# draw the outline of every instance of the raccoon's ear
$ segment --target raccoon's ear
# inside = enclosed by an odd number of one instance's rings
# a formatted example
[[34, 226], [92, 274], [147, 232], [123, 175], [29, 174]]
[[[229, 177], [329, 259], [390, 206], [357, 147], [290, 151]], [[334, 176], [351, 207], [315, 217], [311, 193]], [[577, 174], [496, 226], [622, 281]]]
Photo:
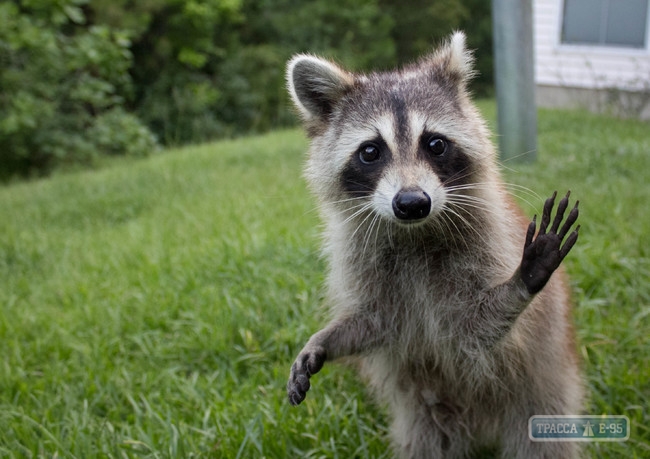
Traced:
[[308, 55], [297, 55], [290, 60], [287, 66], [287, 75], [288, 89], [295, 105], [300, 111], [306, 122], [327, 122], [328, 117], [342, 97], [354, 84], [354, 76], [333, 63], [323, 59]]
[[450, 36], [449, 40], [438, 49], [434, 53], [429, 60], [440, 71], [446, 76], [457, 83], [464, 86], [466, 82], [475, 76], [475, 72], [473, 68], [474, 58], [472, 52], [466, 49], [466, 37], [463, 32], [457, 31]]

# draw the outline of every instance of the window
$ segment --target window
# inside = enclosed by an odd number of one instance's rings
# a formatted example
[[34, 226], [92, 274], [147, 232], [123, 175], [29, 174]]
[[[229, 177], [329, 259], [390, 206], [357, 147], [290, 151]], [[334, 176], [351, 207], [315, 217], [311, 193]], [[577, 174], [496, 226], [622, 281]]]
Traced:
[[648, 13], [650, 0], [565, 0], [562, 30], [562, 44], [572, 44], [642, 48], [646, 48], [646, 30], [648, 22]]

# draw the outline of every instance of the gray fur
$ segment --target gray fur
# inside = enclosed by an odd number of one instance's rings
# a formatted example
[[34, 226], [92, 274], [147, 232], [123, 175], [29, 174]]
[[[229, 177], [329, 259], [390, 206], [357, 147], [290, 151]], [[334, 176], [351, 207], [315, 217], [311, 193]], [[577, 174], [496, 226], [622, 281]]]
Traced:
[[[540, 293], [531, 294], [520, 268], [527, 224], [505, 192], [486, 125], [469, 99], [465, 86], [472, 73], [472, 57], [464, 48], [464, 36], [457, 32], [445, 46], [413, 66], [395, 72], [360, 75], [350, 74], [334, 64], [311, 56], [296, 56], [288, 65], [289, 91], [300, 110], [312, 141], [305, 174], [320, 203], [325, 222], [324, 251], [329, 261], [328, 296], [333, 320], [310, 338], [293, 365], [288, 388], [291, 402], [298, 405], [311, 385], [310, 379], [326, 361], [356, 355], [364, 378], [392, 414], [391, 435], [396, 452], [403, 458], [469, 457], [482, 447], [496, 448], [504, 458], [572, 458], [579, 454], [574, 443], [532, 443], [527, 436], [527, 423], [531, 415], [581, 414], [583, 391], [570, 319], [569, 300], [562, 272], [556, 272]], [[379, 134], [389, 151], [367, 193], [352, 195], [341, 185], [341, 174], [351, 165], [360, 144]], [[432, 197], [431, 214], [423, 221], [406, 224], [391, 217], [390, 194], [406, 188], [422, 190]], [[434, 162], [421, 160], [422, 131], [443, 134], [453, 147], [461, 171], [442, 182]], [[452, 185], [462, 177], [462, 185]]]

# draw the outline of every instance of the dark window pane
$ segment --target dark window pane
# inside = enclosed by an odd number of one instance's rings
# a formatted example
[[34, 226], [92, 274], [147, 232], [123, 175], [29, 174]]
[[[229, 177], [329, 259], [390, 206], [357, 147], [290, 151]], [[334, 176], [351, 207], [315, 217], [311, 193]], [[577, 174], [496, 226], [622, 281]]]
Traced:
[[606, 38], [605, 40], [607, 44], [637, 47], [644, 47], [645, 42], [648, 6], [648, 0], [610, 0], [606, 25]]
[[562, 30], [562, 42], [569, 44], [589, 44], [605, 46], [609, 45], [614, 46], [635, 47], [644, 48], [650, 0], [565, 0]]
[[598, 44], [601, 40], [601, 20], [604, 0], [565, 0], [564, 7], [562, 42], [573, 44]]

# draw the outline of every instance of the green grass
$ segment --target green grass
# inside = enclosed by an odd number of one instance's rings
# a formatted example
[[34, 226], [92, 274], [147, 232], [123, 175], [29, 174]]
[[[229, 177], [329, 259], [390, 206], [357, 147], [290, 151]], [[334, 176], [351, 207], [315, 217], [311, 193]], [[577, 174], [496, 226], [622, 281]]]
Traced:
[[[318, 216], [300, 175], [306, 140], [294, 130], [171, 151], [143, 160], [119, 160], [95, 171], [77, 172], [0, 188], [0, 457], [387, 457], [386, 417], [372, 402], [352, 372], [336, 365], [325, 366], [305, 403], [296, 409], [286, 403], [284, 387], [290, 364], [302, 345], [325, 320], [320, 305], [324, 265], [318, 254]], [[554, 190], [570, 189], [581, 202], [581, 236], [578, 244], [566, 261], [575, 295], [575, 314], [590, 392], [589, 413], [626, 414], [633, 421], [632, 438], [624, 444], [594, 444], [588, 448], [593, 457], [650, 457], [650, 248], [650, 215], [650, 125], [601, 117], [579, 112], [541, 111], [540, 116], [539, 162], [534, 167], [505, 163], [507, 182], [525, 185], [541, 197], [518, 193], [528, 214], [539, 213], [544, 198]], [[493, 119], [494, 105], [482, 102], [481, 108]]]

